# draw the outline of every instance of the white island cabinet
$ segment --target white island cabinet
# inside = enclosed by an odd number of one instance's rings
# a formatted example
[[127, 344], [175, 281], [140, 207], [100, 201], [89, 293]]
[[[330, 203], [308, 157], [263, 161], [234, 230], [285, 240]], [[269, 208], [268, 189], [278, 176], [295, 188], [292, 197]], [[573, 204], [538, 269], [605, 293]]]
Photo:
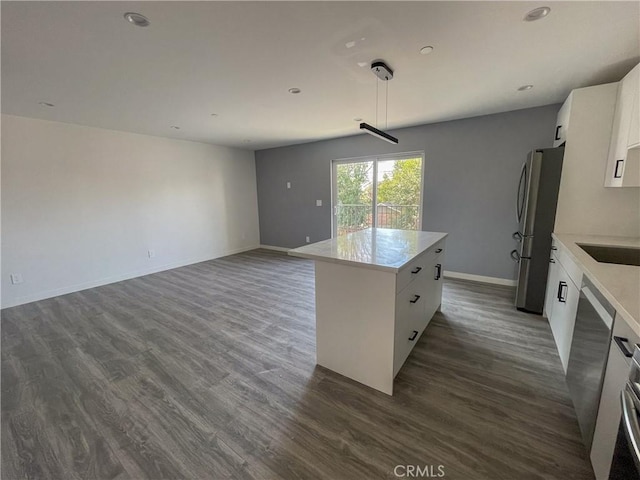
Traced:
[[315, 260], [316, 316], [316, 363], [331, 370], [390, 395], [393, 393], [393, 380], [441, 303], [443, 263], [446, 233], [370, 228], [288, 251], [292, 255]]

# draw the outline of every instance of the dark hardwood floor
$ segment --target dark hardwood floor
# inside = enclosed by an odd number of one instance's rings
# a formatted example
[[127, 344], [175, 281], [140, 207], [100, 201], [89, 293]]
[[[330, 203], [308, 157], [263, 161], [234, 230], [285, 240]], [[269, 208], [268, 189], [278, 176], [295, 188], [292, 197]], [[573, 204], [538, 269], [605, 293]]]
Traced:
[[[442, 306], [397, 377], [393, 398], [314, 365], [315, 332], [313, 262], [273, 252], [257, 250], [17, 307], [2, 310], [2, 478], [93, 479], [284, 479], [295, 478], [358, 479], [393, 478], [396, 465], [434, 466], [443, 465], [446, 479], [588, 479], [592, 476], [549, 327], [541, 317], [520, 313], [512, 307], [513, 289], [450, 281], [445, 282]], [[395, 471], [405, 475], [405, 466]]]

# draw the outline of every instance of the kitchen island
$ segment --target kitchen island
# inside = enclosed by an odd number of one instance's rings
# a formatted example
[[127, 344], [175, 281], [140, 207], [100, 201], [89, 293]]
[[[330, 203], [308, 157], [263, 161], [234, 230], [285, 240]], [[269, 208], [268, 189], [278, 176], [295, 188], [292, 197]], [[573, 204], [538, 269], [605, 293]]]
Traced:
[[390, 395], [393, 393], [393, 380], [441, 303], [442, 275], [446, 233], [370, 228], [291, 250], [291, 255], [315, 260], [316, 318], [316, 363], [331, 370]]

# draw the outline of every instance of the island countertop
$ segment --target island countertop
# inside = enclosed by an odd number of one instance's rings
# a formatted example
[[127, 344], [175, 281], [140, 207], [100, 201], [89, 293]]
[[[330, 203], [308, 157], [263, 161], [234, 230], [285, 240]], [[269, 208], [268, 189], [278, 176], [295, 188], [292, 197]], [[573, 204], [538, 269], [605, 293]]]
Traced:
[[353, 265], [361, 267], [393, 272], [397, 273], [405, 265], [413, 259], [446, 237], [448, 233], [376, 228], [369, 228], [290, 250], [289, 255], [321, 261]]

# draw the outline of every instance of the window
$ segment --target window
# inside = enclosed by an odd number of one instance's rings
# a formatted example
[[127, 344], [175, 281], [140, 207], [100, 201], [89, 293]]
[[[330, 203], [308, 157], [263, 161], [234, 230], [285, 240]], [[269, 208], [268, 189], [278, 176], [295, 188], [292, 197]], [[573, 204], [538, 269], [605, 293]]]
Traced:
[[421, 230], [421, 221], [424, 155], [421, 151], [403, 154], [342, 160], [334, 160], [332, 169], [333, 215], [333, 237], [371, 227]]

